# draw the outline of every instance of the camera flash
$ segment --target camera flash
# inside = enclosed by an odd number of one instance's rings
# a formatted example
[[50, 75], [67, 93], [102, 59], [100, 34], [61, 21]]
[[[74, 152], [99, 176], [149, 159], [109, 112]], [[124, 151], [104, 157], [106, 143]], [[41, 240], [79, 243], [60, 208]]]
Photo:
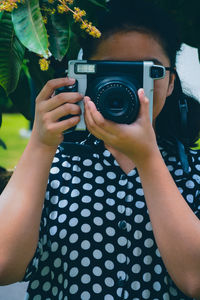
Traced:
[[78, 74], [84, 74], [95, 73], [96, 71], [96, 65], [94, 64], [89, 64], [79, 63], [81, 64], [76, 64], [75, 67], [75, 72]]

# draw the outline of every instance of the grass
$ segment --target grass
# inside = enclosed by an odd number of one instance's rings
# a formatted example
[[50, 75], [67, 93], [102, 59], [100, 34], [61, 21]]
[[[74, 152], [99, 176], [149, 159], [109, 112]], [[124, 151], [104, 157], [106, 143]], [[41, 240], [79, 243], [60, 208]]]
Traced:
[[4, 150], [1, 146], [0, 149], [0, 166], [5, 168], [8, 169], [13, 169], [17, 163], [24, 150], [26, 145], [27, 145], [28, 139], [22, 138], [19, 133], [20, 129], [24, 128], [28, 129], [29, 124], [28, 122], [23, 115], [19, 114], [3, 114], [2, 126], [0, 129], [0, 137], [6, 145], [8, 150]]
[[[0, 147], [0, 165], [1, 166], [7, 169], [13, 169], [17, 163], [24, 150], [26, 145], [27, 145], [28, 139], [25, 139], [20, 136], [19, 132], [21, 128], [29, 129], [28, 128], [28, 121], [20, 114], [4, 114], [3, 117], [2, 127], [0, 129], [0, 137], [5, 143], [7, 147], [7, 151]], [[200, 139], [197, 148], [200, 149]]]

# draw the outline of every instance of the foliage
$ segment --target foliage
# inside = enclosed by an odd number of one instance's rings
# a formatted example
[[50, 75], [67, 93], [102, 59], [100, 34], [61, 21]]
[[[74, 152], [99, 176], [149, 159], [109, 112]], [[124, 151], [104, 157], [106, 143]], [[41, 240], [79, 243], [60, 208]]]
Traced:
[[[68, 59], [75, 59], [80, 48], [77, 37], [89, 34], [96, 38], [100, 36], [98, 29], [98, 24], [96, 19], [97, 11], [100, 13], [106, 9], [106, 5], [109, 0], [1, 0], [0, 3], [0, 127], [1, 125], [1, 113], [3, 106], [10, 98], [18, 108], [29, 120], [31, 117], [30, 102], [33, 80], [37, 94], [47, 80], [60, 75], [67, 66]], [[200, 49], [200, 36], [199, 32], [200, 24], [200, 19], [198, 14], [200, 10], [200, 0], [149, 0], [157, 3], [165, 9], [171, 12], [180, 25], [182, 41], [190, 45]]]

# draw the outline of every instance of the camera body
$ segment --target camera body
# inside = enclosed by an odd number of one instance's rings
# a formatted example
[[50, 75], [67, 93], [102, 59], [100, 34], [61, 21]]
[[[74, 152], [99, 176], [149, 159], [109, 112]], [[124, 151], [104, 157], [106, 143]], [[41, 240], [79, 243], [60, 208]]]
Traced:
[[[83, 95], [88, 95], [105, 118], [118, 123], [130, 124], [136, 120], [139, 110], [140, 105], [137, 93], [139, 88], [143, 88], [150, 102], [149, 109], [150, 117], [152, 121], [153, 109], [153, 100], [154, 80], [163, 78], [165, 75], [165, 68], [159, 65], [155, 65], [152, 61], [114, 61], [80, 60], [71, 60], [68, 64], [68, 77], [76, 79], [76, 83], [74, 86], [65, 88], [63, 91], [77, 91]], [[82, 101], [79, 102], [82, 111], [81, 120], [76, 126], [76, 130], [85, 130], [86, 128], [83, 115], [84, 107]]]

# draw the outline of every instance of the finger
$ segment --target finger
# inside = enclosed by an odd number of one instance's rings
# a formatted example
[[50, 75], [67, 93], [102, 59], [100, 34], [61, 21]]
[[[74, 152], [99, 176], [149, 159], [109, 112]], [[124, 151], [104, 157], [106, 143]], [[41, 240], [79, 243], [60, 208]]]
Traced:
[[149, 100], [146, 96], [144, 90], [145, 89], [139, 89], [138, 91], [138, 95], [140, 102], [140, 108], [138, 118], [148, 118], [148, 119], [150, 118], [149, 113]]
[[44, 102], [45, 110], [46, 111], [51, 111], [55, 109], [60, 106], [61, 106], [66, 103], [76, 103], [82, 100], [83, 98], [83, 96], [81, 94], [73, 92], [67, 92], [65, 93], [61, 93], [49, 99]]
[[51, 120], [52, 121], [56, 121], [63, 117], [70, 115], [80, 115], [81, 113], [80, 105], [79, 107], [77, 104], [66, 103], [60, 106], [48, 113]]
[[85, 119], [86, 125], [89, 131], [98, 138], [102, 139], [105, 141], [111, 141], [112, 137], [113, 137], [113, 133], [110, 129], [108, 124], [110, 124], [114, 123], [107, 120], [106, 121], [100, 113], [101, 112], [97, 111], [95, 104], [87, 97], [84, 98], [85, 102]]
[[75, 79], [70, 78], [66, 77], [67, 78], [61, 78], [53, 79], [49, 81], [48, 81], [39, 94], [37, 98], [37, 101], [46, 100], [44, 99], [49, 99], [52, 95], [56, 89], [60, 88], [60, 87], [73, 85], [75, 83]]
[[68, 119], [64, 120], [54, 123], [52, 123], [52, 128], [54, 131], [58, 133], [63, 132], [77, 125], [80, 121], [80, 117], [78, 116], [73, 116]]

